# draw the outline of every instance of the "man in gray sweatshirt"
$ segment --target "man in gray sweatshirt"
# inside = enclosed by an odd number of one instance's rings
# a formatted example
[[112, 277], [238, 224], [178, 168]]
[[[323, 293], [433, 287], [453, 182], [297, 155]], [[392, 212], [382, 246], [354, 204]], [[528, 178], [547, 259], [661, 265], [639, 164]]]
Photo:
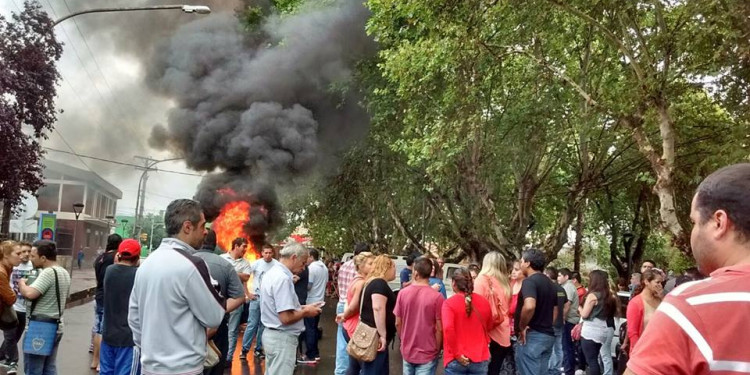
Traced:
[[133, 333], [133, 340], [140, 353], [143, 375], [167, 375], [171, 374], [190, 375], [202, 374], [206, 353], [207, 329], [216, 329], [221, 323], [226, 311], [225, 300], [216, 289], [217, 283], [211, 277], [204, 261], [194, 255], [196, 247], [201, 245], [206, 234], [205, 219], [198, 202], [186, 198], [170, 202], [164, 217], [167, 236], [160, 245], [141, 265], [137, 271], [129, 305], [128, 323]]

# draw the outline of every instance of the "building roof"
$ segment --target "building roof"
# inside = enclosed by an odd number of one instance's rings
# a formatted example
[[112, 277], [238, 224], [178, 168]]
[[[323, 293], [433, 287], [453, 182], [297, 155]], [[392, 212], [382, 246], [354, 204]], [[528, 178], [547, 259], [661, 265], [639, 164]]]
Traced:
[[122, 199], [122, 191], [110, 183], [94, 172], [81, 169], [47, 159], [43, 159], [43, 163], [45, 167], [43, 172], [44, 180], [60, 178], [53, 175], [57, 174], [61, 174], [67, 177], [92, 184], [96, 185], [104, 191], [112, 195], [117, 199]]

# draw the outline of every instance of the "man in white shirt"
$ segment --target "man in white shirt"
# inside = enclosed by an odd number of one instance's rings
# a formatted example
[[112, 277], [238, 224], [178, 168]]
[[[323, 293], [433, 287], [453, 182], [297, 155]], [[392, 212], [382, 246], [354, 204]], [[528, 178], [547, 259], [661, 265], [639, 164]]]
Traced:
[[264, 327], [260, 318], [261, 315], [260, 308], [261, 303], [259, 294], [263, 277], [268, 270], [279, 262], [273, 258], [274, 254], [274, 248], [269, 244], [265, 244], [262, 249], [262, 258], [257, 260], [251, 264], [253, 279], [253, 291], [248, 294], [249, 301], [247, 326], [245, 330], [242, 342], [242, 351], [241, 356], [245, 358], [250, 349], [253, 339], [257, 334], [254, 356], [261, 358], [265, 358], [265, 354], [262, 349], [262, 336]]
[[[309, 271], [308, 294], [306, 304], [312, 305], [324, 302], [325, 296], [325, 290], [328, 280], [329, 275], [327, 266], [320, 260], [320, 255], [318, 250], [314, 248], [310, 248], [309, 253], [313, 261], [308, 267]], [[318, 345], [319, 332], [318, 327], [320, 315], [312, 317], [308, 317], [304, 319], [305, 329], [305, 334], [306, 358], [302, 359], [301, 363], [311, 363], [320, 361], [320, 355]]]
[[[248, 300], [252, 294], [247, 290], [247, 283], [252, 273], [252, 267], [248, 261], [244, 257], [247, 247], [247, 239], [239, 237], [232, 241], [232, 248], [227, 253], [220, 255], [233, 266], [239, 277], [243, 285], [246, 297]], [[231, 363], [235, 351], [239, 330], [240, 321], [245, 303], [238, 308], [230, 313], [228, 323], [229, 345], [226, 362]]]

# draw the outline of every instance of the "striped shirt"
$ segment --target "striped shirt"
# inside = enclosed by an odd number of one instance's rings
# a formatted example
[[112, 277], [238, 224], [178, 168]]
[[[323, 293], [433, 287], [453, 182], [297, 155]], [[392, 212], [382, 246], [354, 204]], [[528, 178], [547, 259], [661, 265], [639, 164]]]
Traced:
[[339, 302], [345, 303], [348, 289], [357, 274], [353, 259], [346, 262], [340, 267], [338, 275], [338, 284]]
[[710, 278], [684, 284], [674, 289], [665, 299], [654, 314], [638, 344], [634, 349], [628, 364], [629, 369], [639, 375], [664, 374], [686, 375], [713, 374], [733, 374], [750, 373], [750, 351], [744, 342], [750, 335], [750, 325], [748, 321], [750, 314], [750, 264], [726, 267], [712, 272]]

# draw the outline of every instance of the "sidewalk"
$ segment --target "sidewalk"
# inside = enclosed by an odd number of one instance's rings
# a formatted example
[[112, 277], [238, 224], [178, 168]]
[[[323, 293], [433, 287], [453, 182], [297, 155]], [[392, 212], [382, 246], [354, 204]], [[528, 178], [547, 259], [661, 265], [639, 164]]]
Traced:
[[71, 278], [70, 296], [66, 304], [66, 308], [69, 308], [80, 305], [93, 300], [95, 295], [96, 283], [95, 273], [93, 267], [89, 266], [81, 269], [74, 267]]

